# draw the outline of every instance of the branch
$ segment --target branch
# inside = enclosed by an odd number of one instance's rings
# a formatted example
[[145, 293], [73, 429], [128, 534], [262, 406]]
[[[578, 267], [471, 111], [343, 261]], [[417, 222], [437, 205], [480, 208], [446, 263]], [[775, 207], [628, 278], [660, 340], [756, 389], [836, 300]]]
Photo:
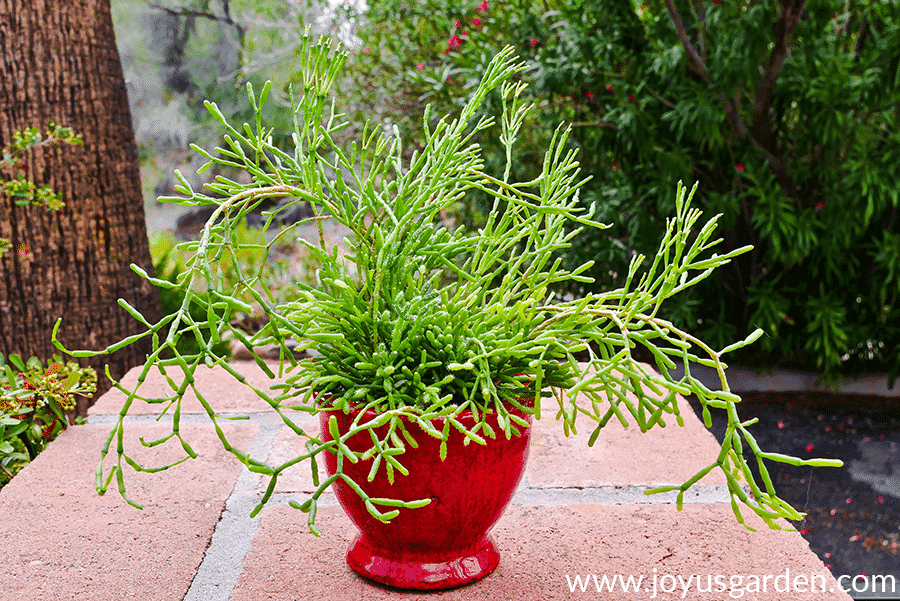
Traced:
[[243, 52], [246, 32], [246, 28], [239, 24], [232, 19], [229, 6], [230, 0], [221, 0], [225, 17], [224, 22], [235, 27], [239, 37], [239, 46]]
[[616, 125], [613, 123], [607, 122], [600, 120], [596, 120], [594, 121], [581, 121], [573, 122], [569, 125], [574, 128], [577, 127], [599, 127], [612, 129], [616, 129]]
[[[779, 183], [787, 195], [794, 197], [797, 191], [796, 186], [784, 163], [769, 150], [756, 134], [756, 121], [754, 125], [754, 134], [751, 135], [741, 117], [738, 109], [739, 91], [736, 91], [733, 99], [729, 99], [722, 90], [714, 90], [715, 94], [723, 101], [727, 117], [733, 129], [742, 141], [749, 141], [774, 172]], [[681, 42], [699, 74], [708, 85], [713, 86], [712, 77], [706, 64], [689, 38], [681, 16], [672, 0], [665, 0], [667, 8]], [[784, 50], [776, 69], [772, 69], [774, 64], [770, 59], [770, 70], [773, 74], [772, 87], [788, 50], [786, 45], [803, 9], [806, 0], [788, 0], [794, 16], [789, 29], [782, 39], [785, 45]], [[777, 58], [778, 44], [773, 51], [773, 58]], [[787, 8], [782, 11], [782, 17], [787, 13]], [[771, 101], [771, 91], [767, 103]], [[766, 122], [765, 131], [769, 130]], [[768, 110], [765, 117], [768, 120]]]
[[[691, 42], [688, 36], [681, 16], [674, 4], [674, 0], [665, 0], [669, 13], [683, 46], [693, 62], [696, 69], [707, 85], [713, 86], [711, 75], [705, 62]], [[728, 118], [741, 140], [746, 140], [748, 136], [748, 131], [739, 114], [736, 101], [729, 100], [722, 91], [717, 90], [713, 92], [723, 100]]]
[[674, 4], [674, 0], [665, 0], [665, 3], [682, 44], [698, 70], [699, 73], [706, 83], [710, 85], [713, 83], [708, 68], [700, 55], [689, 39], [680, 14]]
[[193, 9], [181, 7], [176, 9], [153, 3], [148, 3], [148, 6], [165, 12], [174, 16], [187, 16], [202, 17], [211, 20], [219, 21], [221, 18], [210, 12], [206, 11], [200, 11]]
[[857, 59], [871, 33], [871, 27], [867, 16], [864, 15], [853, 53], [855, 58]]
[[656, 99], [661, 103], [673, 110], [677, 108], [674, 104], [664, 98], [648, 86], [643, 87]]
[[775, 38], [775, 45], [761, 77], [754, 109], [755, 113], [753, 127], [753, 135], [755, 139], [763, 143], [769, 143], [771, 136], [771, 105], [775, 84], [788, 52], [791, 37], [803, 11], [806, 0], [783, 0], [781, 13], [773, 26]]
[[[692, 60], [697, 71], [708, 85], [714, 85], [708, 68], [705, 62], [689, 39], [680, 14], [674, 4], [674, 0], [665, 0], [669, 13], [683, 46]], [[726, 113], [733, 128], [741, 140], [746, 140], [749, 136], [747, 128], [743, 122], [737, 109], [737, 93], [734, 100], [729, 100], [721, 90], [715, 90], [714, 93], [721, 98], [725, 106]]]
[[705, 26], [705, 18], [706, 18], [703, 0], [701, 0], [695, 4], [692, 0], [691, 4], [691, 8], [698, 23], [698, 39], [700, 47], [700, 51], [704, 62], [708, 61]]
[[182, 16], [201, 17], [206, 19], [224, 23], [235, 28], [241, 42], [241, 47], [243, 47], [243, 42], [246, 32], [246, 28], [232, 19], [229, 8], [229, 0], [222, 0], [225, 17], [220, 17], [209, 11], [202, 11], [184, 7], [178, 8], [172, 8], [153, 3], [148, 3], [148, 6], [165, 12], [174, 16]]

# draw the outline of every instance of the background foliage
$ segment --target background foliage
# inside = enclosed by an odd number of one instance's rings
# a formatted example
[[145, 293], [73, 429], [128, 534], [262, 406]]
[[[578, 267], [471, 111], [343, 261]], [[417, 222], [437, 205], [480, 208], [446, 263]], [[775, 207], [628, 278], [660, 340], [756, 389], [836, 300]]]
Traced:
[[[444, 104], [457, 103], [477, 75], [482, 56], [509, 41], [531, 54], [531, 93], [545, 114], [531, 127], [535, 137], [548, 135], [547, 124], [564, 118], [575, 126], [573, 137], [585, 169], [593, 178], [581, 196], [586, 206], [597, 200], [599, 221], [615, 223], [615, 229], [582, 241], [567, 258], [571, 265], [595, 258], [595, 288], [604, 289], [620, 284], [633, 253], [650, 253], [674, 207], [665, 190], [676, 180], [700, 181], [699, 201], [710, 213], [723, 213], [727, 249], [753, 243], [756, 248], [676, 302], [667, 315], [674, 323], [698, 332], [716, 346], [761, 326], [767, 334], [743, 360], [816, 368], [831, 377], [861, 369], [888, 369], [895, 377], [900, 366], [900, 336], [898, 307], [900, 246], [897, 221], [899, 137], [897, 128], [900, 60], [900, 2], [787, 1], [777, 2], [583, 0], [553, 3], [497, 2], [463, 5], [425, 1], [405, 9], [373, 1], [361, 36], [372, 62], [389, 65], [398, 79], [384, 78], [386, 93]], [[519, 158], [521, 170], [535, 169], [541, 157], [524, 152]]]
[[[38, 185], [27, 178], [28, 164], [24, 157], [25, 152], [29, 149], [62, 143], [77, 145], [83, 145], [82, 138], [67, 127], [60, 127], [51, 121], [47, 126], [46, 139], [36, 126], [22, 131], [14, 131], [10, 141], [6, 146], [0, 148], [0, 190], [13, 197], [17, 206], [22, 207], [30, 205], [41, 207], [47, 210], [58, 211], [65, 205], [61, 193], [56, 193], [49, 185]], [[0, 234], [0, 257], [11, 249], [11, 241]]]
[[[438, 115], [459, 108], [479, 79], [490, 56], [510, 42], [533, 68], [525, 75], [536, 114], [521, 130], [513, 178], [532, 178], [542, 162], [539, 143], [561, 119], [574, 124], [570, 143], [580, 148], [582, 166], [593, 178], [581, 192], [585, 207], [597, 201], [595, 218], [615, 227], [581, 241], [566, 258], [569, 268], [593, 258], [597, 290], [621, 286], [634, 253], [651, 254], [675, 208], [667, 191], [678, 180], [701, 182], [696, 201], [709, 213], [722, 213], [728, 250], [752, 243], [756, 248], [672, 303], [666, 317], [717, 345], [763, 327], [767, 335], [739, 359], [755, 364], [815, 368], [831, 378], [861, 370], [900, 370], [900, 241], [897, 182], [900, 45], [900, 2], [848, 0], [672, 0], [476, 1], [422, 0], [400, 3], [371, 0], [367, 6], [325, 10], [317, 3], [274, 2], [263, 5], [215, 0], [168, 1], [163, 8], [144, 4], [144, 18], [156, 23], [156, 67], [170, 101], [198, 109], [181, 113], [186, 129], [210, 129], [198, 101], [213, 96], [229, 119], [242, 120], [240, 104], [227, 101], [243, 83], [270, 78], [284, 86], [297, 77], [292, 57], [303, 26], [337, 33], [353, 50], [340, 89], [341, 107], [357, 123], [369, 118], [389, 129], [398, 126], [408, 156], [423, 145], [421, 127], [411, 118], [429, 101]], [[486, 218], [488, 203], [472, 194], [443, 217], [477, 224]], [[506, 162], [498, 128], [480, 136], [488, 165]], [[212, 45], [220, 70], [200, 65]], [[286, 99], [275, 86], [269, 103], [276, 107]], [[487, 99], [483, 111], [495, 112], [497, 99]]]

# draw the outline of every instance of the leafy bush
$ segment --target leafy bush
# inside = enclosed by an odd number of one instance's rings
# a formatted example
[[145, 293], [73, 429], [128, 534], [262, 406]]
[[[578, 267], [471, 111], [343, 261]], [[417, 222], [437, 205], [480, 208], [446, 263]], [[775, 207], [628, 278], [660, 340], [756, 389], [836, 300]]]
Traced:
[[[339, 11], [333, 26], [343, 38], [353, 25], [359, 38], [349, 62], [351, 74], [342, 77], [339, 104], [359, 126], [369, 119], [391, 131], [396, 124], [404, 137], [404, 157], [424, 146], [423, 132], [414, 118], [424, 102], [434, 103], [434, 116], [459, 109], [480, 79], [488, 58], [509, 43], [533, 66], [527, 78], [536, 118], [522, 125], [511, 176], [525, 181], [538, 175], [543, 156], [537, 140], [546, 139], [548, 124], [565, 120], [574, 126], [570, 142], [581, 150], [582, 168], [593, 177], [581, 193], [585, 208], [597, 201], [594, 219], [613, 224], [612, 236], [591, 236], [565, 257], [568, 268], [595, 259], [593, 289], [608, 290], [621, 286], [634, 253], [651, 254], [675, 208], [668, 192], [675, 181], [700, 181], [698, 201], [708, 213], [722, 213], [727, 249], [753, 244], [755, 249], [671, 304], [666, 315], [676, 323], [720, 344], [761, 327], [768, 333], [759, 346], [765, 353], [744, 360], [816, 367], [830, 377], [860, 369], [900, 370], [900, 245], [897, 174], [894, 169], [900, 150], [896, 121], [900, 64], [900, 1], [871, 3], [858, 0], [760, 1], [702, 0], [547, 0], [543, 2], [419, 0], [401, 3], [371, 0], [365, 12]], [[297, 32], [286, 25], [300, 17], [320, 31], [328, 25], [309, 2], [267, 6], [245, 3], [191, 2], [188, 7], [214, 6], [206, 20], [193, 23], [190, 10], [157, 9], [173, 28], [163, 72], [189, 76], [187, 97], [198, 110], [202, 91], [214, 88], [227, 118], [249, 119], [235, 90], [222, 97], [221, 79], [189, 67], [203, 44], [232, 48], [241, 65], [235, 78], [255, 80], [291, 70]], [[484, 223], [491, 204], [475, 195], [442, 215], [467, 224]], [[506, 164], [499, 124], [477, 137], [489, 168]], [[287, 105], [285, 90], [272, 89], [272, 104]], [[482, 111], [496, 114], [499, 99], [487, 98]], [[349, 128], [336, 135], [352, 138], [358, 132]], [[222, 32], [237, 36], [229, 47]]]
[[[898, 219], [900, 139], [896, 110], [900, 96], [900, 3], [829, 0], [782, 2], [577, 0], [570, 2], [453, 3], [423, 0], [398, 9], [394, 3], [372, 2], [362, 34], [364, 51], [354, 56], [359, 73], [375, 73], [365, 95], [372, 98], [376, 89], [403, 99], [401, 103], [381, 102], [385, 121], [404, 118], [390, 112], [422, 99], [438, 103], [438, 114], [467, 95], [483, 57], [508, 42], [524, 49], [532, 64], [530, 92], [542, 115], [531, 127], [539, 129], [562, 118], [573, 124], [572, 142], [581, 149], [582, 167], [594, 177], [581, 193], [585, 207], [597, 201], [595, 219], [614, 222], [613, 236], [594, 236], [565, 257], [570, 268], [593, 258], [594, 290], [620, 286], [634, 253], [650, 254], [675, 209], [668, 191], [675, 180], [700, 181], [698, 200], [710, 213], [722, 213], [727, 250], [751, 244], [756, 248], [671, 304], [668, 317], [719, 345], [761, 327], [766, 333], [755, 361], [816, 367], [829, 377], [859, 369], [886, 368], [895, 376], [900, 368], [900, 242]], [[516, 161], [522, 177], [536, 173], [541, 160], [526, 144]], [[501, 145], [487, 137], [481, 141], [495, 156]], [[478, 218], [478, 210], [462, 217]]]
[[78, 395], [90, 398], [96, 391], [97, 376], [95, 370], [89, 367], [83, 368], [73, 361], [63, 363], [59, 356], [54, 356], [47, 368], [34, 356], [24, 363], [19, 355], [11, 354], [8, 358], [9, 364], [0, 353], [0, 486], [6, 483], [20, 470], [37, 456], [59, 433], [70, 425], [66, 412], [74, 411], [76, 404], [74, 396]]

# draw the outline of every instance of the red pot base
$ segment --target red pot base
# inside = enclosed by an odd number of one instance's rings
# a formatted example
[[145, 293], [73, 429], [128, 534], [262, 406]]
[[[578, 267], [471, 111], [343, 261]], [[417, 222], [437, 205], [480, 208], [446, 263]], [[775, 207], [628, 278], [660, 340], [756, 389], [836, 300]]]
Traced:
[[500, 556], [490, 535], [486, 535], [471, 547], [453, 552], [442, 558], [432, 551], [420, 554], [392, 550], [370, 544], [362, 534], [354, 540], [347, 554], [347, 562], [354, 571], [368, 579], [397, 588], [426, 590], [458, 587], [480, 579], [492, 572], [499, 565]]

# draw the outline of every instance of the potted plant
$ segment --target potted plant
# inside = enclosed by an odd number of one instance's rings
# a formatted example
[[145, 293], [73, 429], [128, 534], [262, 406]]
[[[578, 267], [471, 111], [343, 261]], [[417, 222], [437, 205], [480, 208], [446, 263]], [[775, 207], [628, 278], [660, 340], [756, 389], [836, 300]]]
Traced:
[[[722, 356], [757, 339], [762, 331], [719, 351], [657, 316], [661, 304], [749, 248], [711, 256], [716, 217], [694, 232], [701, 212], [690, 207], [692, 193], [678, 185], [675, 212], [649, 268], [635, 255], [623, 289], [566, 300], [553, 297], [554, 283], [588, 280], [582, 274], [589, 264], [567, 271], [558, 255], [574, 242], [581, 228], [603, 228], [578, 203], [579, 172], [575, 152], [566, 147], [568, 130], [560, 127], [549, 143], [541, 175], [529, 183], [509, 181], [516, 135], [529, 109], [520, 97], [526, 85], [516, 78], [524, 69], [508, 48], [495, 57], [458, 117], [433, 120], [427, 107], [424, 116], [425, 149], [407, 157], [396, 134], [368, 124], [349, 146], [339, 141], [346, 124], [329, 107], [329, 91], [347, 55], [328, 42], [305, 39], [301, 48], [302, 90], [290, 96], [294, 119], [293, 150], [280, 149], [262, 123], [262, 109], [271, 88], [266, 84], [258, 98], [248, 84], [256, 124], [233, 128], [213, 103], [206, 106], [225, 128], [224, 145], [213, 153], [194, 147], [214, 165], [242, 170], [251, 177], [248, 184], [221, 176], [203, 192], [194, 191], [180, 173], [182, 204], [215, 206], [199, 240], [185, 244], [195, 254], [175, 283], [133, 269], [156, 285], [181, 290], [185, 298], [179, 310], [152, 324], [123, 301], [119, 303], [148, 329], [102, 351], [74, 351], [76, 357], [110, 352], [147, 335], [154, 343], [138, 382], [153, 369], [183, 373], [183, 384], [170, 377], [172, 397], [151, 400], [177, 412], [196, 371], [219, 365], [241, 382], [245, 379], [211, 349], [221, 340], [233, 336], [251, 350], [274, 344], [283, 351], [276, 371], [256, 354], [257, 365], [279, 383], [266, 390], [254, 389], [304, 442], [306, 453], [280, 465], [267, 465], [232, 446], [217, 427], [224, 445], [251, 469], [272, 479], [254, 514], [264, 507], [282, 471], [306, 461], [318, 489], [297, 507], [305, 512], [314, 534], [317, 501], [330, 486], [363, 532], [347, 556], [351, 566], [365, 576], [397, 586], [430, 589], [457, 585], [485, 576], [497, 563], [496, 553], [486, 533], [511, 497], [523, 468], [531, 419], [557, 418], [567, 434], [585, 426], [593, 429], [590, 445], [610, 419], [645, 430], [671, 422], [682, 424], [676, 395], [694, 393], [710, 426], [710, 407], [726, 411], [729, 426], [719, 456], [686, 483], [649, 492], [677, 490], [679, 506], [684, 491], [715, 467], [724, 470], [738, 521], [742, 503], [776, 529], [775, 518], [798, 519], [802, 516], [777, 496], [762, 460], [821, 466], [841, 465], [838, 461], [798, 459], [761, 451], [734, 408], [739, 398], [729, 391]], [[221, 277], [222, 261], [236, 257], [235, 229], [252, 209], [275, 197], [282, 201], [266, 214], [270, 226], [292, 203], [309, 202], [314, 208], [319, 244], [299, 240], [319, 265], [315, 285], [297, 284], [296, 298], [277, 303], [259, 272], [226, 288]], [[479, 114], [484, 99], [497, 92], [503, 107], [498, 129], [508, 157], [503, 174], [487, 173], [474, 135], [496, 125], [493, 117]], [[440, 212], [470, 194], [481, 194], [494, 204], [485, 226], [477, 231], [443, 226]], [[123, 461], [136, 465], [121, 447], [111, 468], [105, 465], [109, 442], [97, 473], [101, 495], [115, 478], [124, 497]], [[232, 325], [233, 318], [256, 307], [269, 321], [250, 337]], [[344, 255], [325, 239], [322, 222], [333, 220], [350, 230]], [[715, 367], [721, 378], [721, 390], [709, 390], [689, 373], [695, 364]], [[129, 406], [144, 397], [132, 389], [110, 437], [121, 436]], [[295, 422], [296, 415], [319, 414], [322, 432], [304, 430]], [[758, 485], [743, 454], [746, 444], [758, 461], [763, 484]], [[178, 340], [195, 336], [200, 350], [193, 354], [179, 353]], [[486, 492], [477, 510], [455, 497], [464, 481], [463, 498]], [[658, 372], [633, 358], [638, 346], [654, 358]], [[461, 533], [473, 513], [485, 515], [473, 532]], [[266, 252], [294, 229], [285, 226], [266, 247]], [[220, 419], [205, 398], [197, 395], [214, 424]], [[679, 362], [687, 374], [677, 381], [668, 372]], [[288, 342], [313, 355], [296, 360]], [[316, 466], [324, 459], [329, 476], [320, 482]], [[192, 455], [173, 419], [173, 434]]]

